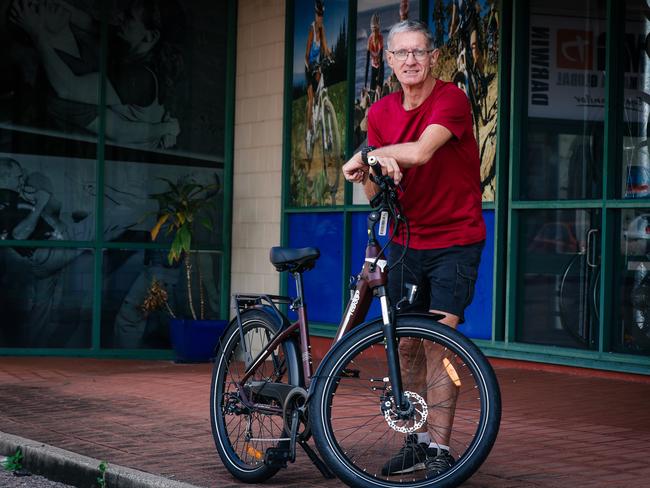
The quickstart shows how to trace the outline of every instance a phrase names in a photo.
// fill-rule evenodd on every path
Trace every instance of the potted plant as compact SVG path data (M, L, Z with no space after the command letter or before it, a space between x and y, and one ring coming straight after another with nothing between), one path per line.
M192 260L192 248L198 225L205 227L209 231L213 230L212 222L208 217L208 212L215 207L215 198L220 188L219 184L202 185L184 176L175 182L165 178L159 178L168 185L165 191L150 196L159 203L156 222L151 231L151 239L156 240L162 233L172 240L167 257L170 265L181 265L187 292L187 304L190 317L182 317L180 312L175 312L169 302L168 292L155 278L141 307L146 314L154 310L165 309L170 316L170 337L177 362L198 362L210 360L217 342L228 322L223 320L207 320L205 316L205 304L204 279L199 265L195 274ZM198 293L199 303L198 314L194 294ZM194 285L196 273L198 279L196 288Z

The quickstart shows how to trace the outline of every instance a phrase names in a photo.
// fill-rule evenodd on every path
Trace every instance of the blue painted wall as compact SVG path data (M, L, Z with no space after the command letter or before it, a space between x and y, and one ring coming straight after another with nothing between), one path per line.
M334 213L317 213L289 214L289 247L316 247L320 249L321 255L314 269L303 273L305 299L307 304L308 320L315 322L333 323L338 326L343 310L342 299L343 253L343 214L340 212ZM295 296L295 284L292 277L288 276L288 287L289 295Z
M484 210L483 214L487 230L487 235L485 247L483 251L476 285L474 298L472 303L465 313L466 322L459 327L459 330L469 337L479 339L491 339L492 333L493 286L494 264L494 210Z
M343 283L347 283L347 276L358 274L363 263L367 238L367 212L354 212L351 216L351 226L350 269L343 270L343 212L322 213L289 214L289 247L303 247L314 246L320 248L321 256L314 270L309 271L304 274L305 291L309 317L311 321L338 325L344 308L341 297L343 296ZM458 328L468 337L480 339L491 339L492 329L492 316L494 233L494 211L486 209L483 213L487 229L486 245L483 252L473 301L466 313L466 322ZM378 302L374 300L367 317L372 318L380 315ZM295 286L292 278L287 277L289 294L295 296Z

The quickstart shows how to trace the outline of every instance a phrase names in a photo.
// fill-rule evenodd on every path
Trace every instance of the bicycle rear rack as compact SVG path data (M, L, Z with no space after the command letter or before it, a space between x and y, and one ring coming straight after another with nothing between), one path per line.
M253 361L250 351L246 348L246 344L244 340L243 326L241 320L241 313L245 310L257 306L269 306L280 323L282 328L286 326L286 318L278 308L279 305L287 305L292 306L295 301L292 297L267 294L232 294L240 336L240 339L245 356L246 365L247 369Z

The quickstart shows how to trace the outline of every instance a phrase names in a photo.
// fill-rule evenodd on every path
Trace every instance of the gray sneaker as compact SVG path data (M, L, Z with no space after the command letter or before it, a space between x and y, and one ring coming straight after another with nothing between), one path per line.
M437 449L430 449L427 443L418 443L416 434L411 434L407 436L405 444L396 454L389 459L382 469L382 475L386 476L400 474L408 473L419 470L425 469L425 462L428 457L435 457L437 453Z

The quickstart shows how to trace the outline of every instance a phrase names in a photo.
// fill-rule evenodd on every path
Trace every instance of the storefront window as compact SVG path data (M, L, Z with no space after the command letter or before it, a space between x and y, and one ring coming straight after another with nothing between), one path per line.
M38 2L13 2L12 7L37 20L35 29L25 29L9 16L0 28L0 38L7 47L0 57L0 283L12 291L0 299L0 314L11 319L0 323L0 347L43 347L88 348L100 341L102 348L167 348L168 343L158 327L129 322L132 312L140 310L142 277L157 276L151 270L166 260L164 249L170 240L163 227L156 250L147 248L160 205L156 195L184 181L207 186L205 196L213 205L201 215L192 242L197 277L201 275L205 286L196 288L209 318L219 318L223 242L226 55L228 29L224 6L227 2L160 0L145 2L131 0L124 2L62 2L38 9ZM173 289L180 302L186 302L187 287L181 284ZM141 331L137 342L127 332ZM94 296L101 296L104 303L93 303ZM101 324L93 323L93 317L101 315ZM93 276L94 269L102 269L102 276ZM128 242L128 250L114 249Z
M520 305L517 317L517 340L523 342L582 348L596 348L598 341L598 282L600 274L599 245L600 212L595 210L543 210L521 212L519 247L520 251L518 295Z
M173 316L190 317L187 277L183 263L169 264L166 250L106 250L104 254L101 339L102 347L120 349L162 349L170 347L168 328L169 319ZM221 253L202 251L192 253L191 263L193 271L190 284L192 291L193 304L198 318L209 319L219 319L221 285L220 284ZM143 305L152 288L154 281L167 295L167 304L153 310L147 310Z
M89 348L91 343L93 295L87 291L93 289L93 252L88 249L55 247L16 247L0 247L0 286L3 291L0 295L0 312L2 316L0 331L0 347L45 348Z
M528 86L528 127L520 171L520 198L527 200L563 200L600 198L602 194L602 176L605 94L605 17L604 2L583 1L569 2L532 1L530 7Z
M620 249L617 270L616 269L617 284L614 288L615 292L616 310L617 319L613 328L612 344L615 351L639 354L650 354L650 209L644 209L624 210L620 212Z
M648 147L650 127L648 123L650 119L650 55L648 42L650 34L650 8L646 2L626 2L626 13L623 66L624 70L624 91L623 128L622 167L617 173L621 180L620 189L620 197L627 199L650 198L650 152Z

